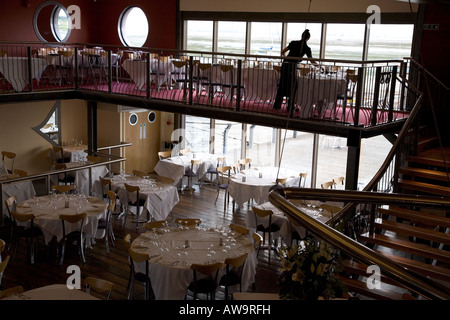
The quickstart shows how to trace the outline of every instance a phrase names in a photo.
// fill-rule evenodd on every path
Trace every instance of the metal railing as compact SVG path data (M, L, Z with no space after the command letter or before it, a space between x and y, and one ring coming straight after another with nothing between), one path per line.
M407 64L402 60L351 61L345 60L315 59L316 63L307 58L296 64L290 81L292 85L286 105L277 111L273 107L281 74L283 61L282 57L160 49L141 48L137 49L110 47L102 45L33 43L0 43L0 52L5 53L0 59L0 66L2 93L29 92L52 90L91 90L113 94L136 96L148 99L159 99L179 102L183 104L223 108L231 110L261 113L282 117L294 117L304 119L320 119L346 125L365 126L369 127L406 118L415 103L407 84L408 72Z

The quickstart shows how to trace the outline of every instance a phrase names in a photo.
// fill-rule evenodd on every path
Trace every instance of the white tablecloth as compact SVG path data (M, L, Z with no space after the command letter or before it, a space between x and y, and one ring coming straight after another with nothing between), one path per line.
M198 175L195 179L200 179L204 176L208 169L217 167L217 155L205 153L195 153L195 158L193 153L188 153L187 155L181 156L170 157L170 158L160 160L154 168L155 172L162 176L170 177L175 180L175 185L182 179L184 174L186 170L190 170L191 164L192 159L198 159L202 160L201 164L197 167L194 168L194 172Z
M0 73L6 78L16 92L21 92L25 88L28 83L28 57L0 57ZM42 58L31 58L31 65L32 67L31 74L33 78L39 81L41 76L47 65L47 61Z
M2 209L3 215L9 218L8 213L5 202L6 199L10 197L16 195L18 203L22 202L35 196L36 194L34 186L31 180L25 180L17 182L9 183L4 183L2 186Z
M257 205L268 201L269 189L274 186L277 178L277 172L280 179L287 178L286 186L298 186L299 180L299 173L293 170L281 168L279 172L277 167L259 167L245 170L244 170L239 173L232 176L229 183L228 192L238 206L239 207L251 199L254 199ZM242 181L243 176L245 176L246 182ZM263 174L260 179L259 174Z
M253 246L252 237L229 232L229 229L214 230L200 228L180 231L176 228L166 228L171 232L145 232L133 241L132 246L137 252L144 252L150 255L149 272L155 297L159 300L180 300L184 298L189 284L193 279L193 273L190 267L192 263L201 264L220 262L224 262L226 257L236 257L245 253L249 254L244 266L242 280L242 291L247 291L248 287L253 283L256 271L257 259ZM144 272L145 263L135 263L136 271ZM225 273L225 266L219 273L219 277ZM189 248L184 247L187 239L189 243ZM221 237L224 245L220 246Z
M243 68L243 82L245 89L246 95L246 99L258 101L263 101L274 100L276 95L277 87L280 75L276 70L272 69L247 68Z
M69 145L63 147L63 152L64 158L70 158L70 162L88 161L87 160L87 153L84 151L87 149L87 145ZM56 155L56 154L53 148L50 149L50 153L49 155L53 162L60 158L60 154Z
M171 85L171 75L175 68L170 58L167 62L163 62L158 59L150 59L150 72L156 74L150 75L151 82L152 80L156 85L159 86L165 83ZM127 59L123 62L122 66L129 75L139 90L144 89L146 84L147 64L147 60L139 60Z
M128 175L121 176L120 174L112 178L112 190L116 192L121 202L126 206L128 201L128 194L124 186L124 183L135 186L139 186L140 188L139 194L141 199L146 199L144 207L155 220L165 220L168 216L174 207L179 201L179 195L176 187L171 185L165 184L136 176ZM135 201L137 199L130 199L131 201Z
M66 284L54 284L26 291L20 294L11 296L3 299L6 300L99 300L99 299L81 290L75 289L69 289Z
M62 230L62 223L59 218L60 214L74 214L86 212L87 216L83 230L85 235L95 238L102 238L104 234L97 234L98 220L106 218L106 204L103 200L93 197L86 197L78 195L61 195L51 195L38 197L29 199L18 204L17 208L17 212L22 213L33 213L35 216L34 224L42 229L45 239L46 244L55 236L58 242L61 240L63 235ZM78 226L73 224L66 224L66 234L78 228ZM65 207L66 200L68 200L69 207Z

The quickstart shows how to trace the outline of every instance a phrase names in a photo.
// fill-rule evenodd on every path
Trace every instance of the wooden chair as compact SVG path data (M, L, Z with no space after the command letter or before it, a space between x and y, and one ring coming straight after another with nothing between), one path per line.
M60 265L63 265L65 255L66 243L71 243L76 241L78 244L78 250L83 262L86 263L85 255L84 251L85 247L85 241L83 229L84 229L84 222L87 216L86 212L74 215L72 214L61 214L59 217L62 224L63 236L60 242L61 250ZM71 224L79 224L79 227L68 233L66 231L66 223Z
M216 204L220 191L221 190L225 190L224 201L224 211L226 211L226 207L229 202L228 186L229 186L231 175L231 171L232 167L230 166L223 166L221 167L217 167L218 177L217 193L216 198L214 204ZM224 180L226 181L221 181Z
M175 180L173 178L161 176L156 176L155 179L158 182L165 184L170 185L174 184Z
M3 252L6 246L6 244L4 240L0 239L0 254ZM1 254L0 256L1 258Z
M88 277L84 280L84 284L85 288L87 294L90 294L96 297L100 296L105 297L106 301L110 299L111 293L114 287L114 285L112 282L102 279L94 277ZM93 293L91 293L91 289L92 291Z
M249 229L247 227L233 223L231 223L229 227L230 227L230 229L243 235L248 235L249 233Z
M192 181L194 177L198 177L197 170L197 169L200 165L202 162L202 160L198 159L192 159L190 168L185 172L184 176L188 178L188 184L184 191L189 191L190 195L192 195L195 190L192 186Z
M105 219L99 219L97 229L100 230L105 230L105 244L106 252L108 253L110 252L109 243L114 247L114 240L115 240L112 223L112 212L114 211L115 207L115 200L112 200L107 207L107 210Z
M52 185L51 190L56 191L56 193L60 194L64 194L69 193L72 191L76 190L76 186L74 185Z
M13 241L13 235L15 226L15 222L11 214L11 212L16 211L17 204L18 202L17 200L17 196L13 195L5 199L5 204L8 214L9 219L10 239L8 245L8 250L10 250L12 241Z
M328 181L321 184L321 186L322 189L328 189L329 187L331 190L334 184L334 182L332 181Z
M10 288L4 289L0 291L0 300L5 298L20 294L24 292L24 290L22 286L16 286Z
M172 155L172 151L170 150L168 151L162 151L158 152L158 156L159 160L166 159L166 158L170 158Z
M284 186L287 180L287 178L277 178L276 181L276 185L279 185Z
M133 175L134 175L142 178L149 175L149 173L144 171L138 170L134 170L132 171Z
M102 188L102 195L103 199L106 199L107 197L107 191L111 191L112 189L111 185L112 183L111 179L107 178L106 178L99 176L99 180Z
M179 154L183 156L184 155L189 154L187 153L191 152L191 149L190 148L187 148L179 150Z
M190 218L176 218L175 221L176 224L182 226L186 227L193 228L200 225L202 221L200 220L202 219Z
M94 164L99 163L102 161L102 158L98 156L94 155L88 155L87 154L86 159Z
M303 187L305 187L306 179L308 175L307 171L299 174L299 187L305 188Z
M131 246L128 250L129 256L130 276L129 280L128 295L128 300L133 299L134 295L135 281L139 281L144 283L144 289L145 287L144 296L145 300L149 300L154 298L153 293L151 286L151 280L149 275L148 266L150 258L148 254L135 251ZM135 270L134 263L138 263L145 262L145 272L138 272Z
M246 158L244 159L239 159L238 162L240 166L240 170L250 169L251 167L251 160L250 158Z
M54 144L53 149L55 153L56 160L54 161L57 163L64 163L69 162L71 161L70 157L64 157L64 150L62 146L55 146Z
M10 258L9 254L1 263L0 261L0 290L2 287L3 280L5 273L5 271L10 259ZM1 290L0 293L0 295L2 291L3 293L3 290Z
M330 213L332 217L343 208L340 208L340 207L327 204L321 204L320 207L321 208L326 211Z
M58 176L58 183L63 183L66 185L70 184L74 184L75 180L75 176L71 175L67 172L63 172L65 173L62 173L63 177L60 177L59 173ZM67 167L66 163L59 163L55 162L54 165L55 169L58 170L66 170L67 168Z
M2 161L4 165L6 170L11 174L14 172L14 162L16 157L16 153L6 151L2 151ZM8 166L6 164L6 160L8 159L10 163L9 169Z
M219 270L223 267L223 264L219 262L212 264L192 264L190 268L193 272L193 280L188 287L188 291L192 292L194 300L196 300L199 293L207 294L207 299L210 295L211 300L215 300L215 293L217 289L218 285L218 274ZM201 273L202 277L198 277Z
M30 263L34 265L35 259L35 253L38 243L39 237L43 236L42 230L38 227L34 226L34 222L35 216L31 213L18 213L12 210L11 214L13 221L13 229L14 227L13 236L15 239L15 247L13 256L11 260L14 260L17 250L18 246L18 242L21 237L26 239L28 255ZM19 225L19 223L28 225L26 227Z
M144 229L147 230L152 231L155 229L156 229L168 226L168 224L166 220L155 220L153 221L145 222L143 225Z
M343 186L344 186L344 183L345 177L341 176L333 179L334 186L336 189L339 184Z
M207 169L206 175L209 175L210 177L210 183L217 186L219 183L219 173L217 170L218 167L225 166L225 161L226 157L218 157L217 159L217 163L216 167ZM213 179L213 176L215 176L215 179ZM216 182L213 182L214 181Z
M28 173L26 171L18 169L14 169L14 172L13 173L20 177L27 177L28 175Z
M136 229L139 229L139 223L143 223L149 221L150 217L148 215L147 220L142 220L140 219L141 211L143 212L146 200L140 198L140 188L139 186L135 186L124 183L124 186L127 192L127 197L128 211L131 212L130 207L135 207L136 213ZM125 214L124 221L124 225L128 214L128 212ZM133 193L135 195L135 199L133 202ZM147 215L149 214L147 210Z
M172 72L172 74L174 78L174 85L177 85L176 91L175 89L173 93L172 99L175 99L175 97L177 90L182 90L183 90L183 94L182 98L186 100L187 94L187 89L189 85L189 79L186 77L189 64L189 60L172 60L172 63L174 67L174 72Z
M257 232L263 232L263 244L259 247L258 254L261 249L269 251L269 261L270 263L271 251L276 250L276 246L273 245L272 240L273 235L280 230L280 226L272 223L273 210L269 210L261 209L253 205L252 210L254 213L256 229ZM267 226L261 223L260 220L268 217L268 222ZM268 244L264 245L266 237L266 234L268 234Z
M226 258L224 262L226 267L226 273L220 278L219 283L220 286L225 288L225 300L229 300L229 288L235 285L239 285L239 292L242 292L242 275L245 263L249 253L245 253L239 256L231 258L231 257Z

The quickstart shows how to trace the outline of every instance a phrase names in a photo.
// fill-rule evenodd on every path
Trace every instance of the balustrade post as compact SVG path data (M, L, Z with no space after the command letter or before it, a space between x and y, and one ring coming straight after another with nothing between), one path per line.
M27 48L28 66L28 79L29 87L28 91L33 91L33 84L32 59L31 47L28 46Z
M393 111L394 107L395 91L396 82L397 72L397 66L393 66L392 70L390 88L389 106L388 117L388 122L392 122L393 120Z
M242 60L238 60L237 77L237 81L236 100L236 111L240 111L241 92L241 84L242 66ZM232 100L232 97L231 98Z
M189 105L193 105L193 70L194 66L193 61L193 56L190 56L189 63L189 99Z
M148 99L150 98L150 94L151 76L150 78L151 70L151 58L150 53L147 53L146 58L146 66L145 73L146 71L145 77L146 75L146 98Z
M370 118L371 125L376 125L377 119L377 114L379 101L380 87L381 71L381 67L376 67L375 82L374 92L373 97L373 102L372 106L371 119Z

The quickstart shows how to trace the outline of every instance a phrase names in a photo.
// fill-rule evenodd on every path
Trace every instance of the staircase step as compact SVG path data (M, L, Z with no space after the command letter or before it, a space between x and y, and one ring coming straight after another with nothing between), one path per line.
M434 147L438 145L439 141L437 136L432 136L430 137L423 137L419 138L418 145L417 145L419 153L425 150L431 148L429 147Z
M437 280L442 280L446 282L450 283L450 270L446 268L441 267L402 257L397 256L392 254L380 251L376 251L379 253L400 264L409 269L414 271L423 276L433 278Z
M366 282L339 276L339 278L345 285L349 291L354 291L365 296L378 300L403 300L403 294L392 291L388 291L383 289L371 289L367 288Z
M409 253L426 258L440 261L444 263L450 263L450 252L431 247L427 245L413 242L397 238L398 237L389 236L378 234L374 234L370 235L366 233L366 234L360 236L360 241L364 241L379 245L400 251Z
M418 238L448 245L450 244L450 234L443 233L429 228L418 227L396 222L383 219L384 220L377 219L375 226L376 229L388 230L404 235L412 236Z
M447 197L450 197L450 187L441 186L428 183L399 179L398 186L400 188L406 189L407 190L418 191L427 193L435 195L439 195Z
M440 148L434 148L418 153L418 155L410 156L406 157L408 162L418 163L431 166L445 168L446 164L448 167L450 160L450 148L447 147L442 149ZM448 160L444 162L444 156Z
M432 226L438 226L448 228L450 228L450 219L444 216L440 216L436 214L426 213L426 212L391 206L389 209L381 208L378 209L380 213L384 214L398 217L410 220L416 223L420 223Z
M442 171L432 170L421 168L408 167L404 167L399 169L399 173L400 173L404 175L409 175L415 177L420 177L429 179L434 180L445 181L449 182L450 181L450 177L448 176L446 172Z

